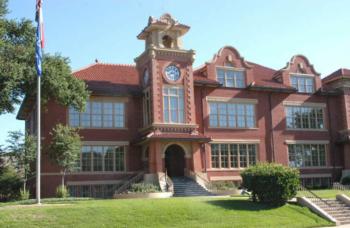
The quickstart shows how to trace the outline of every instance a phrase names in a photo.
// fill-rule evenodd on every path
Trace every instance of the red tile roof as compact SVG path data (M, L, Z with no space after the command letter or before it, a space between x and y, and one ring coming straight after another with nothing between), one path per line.
M93 91L93 93L111 95L111 94L118 95L136 95L141 92L140 81L137 70L134 65L110 64L99 63L95 63L84 68L73 72L73 75L78 78L84 80L87 84L89 89Z
M322 79L323 82L326 83L334 80L339 77L349 77L350 79L350 69L341 68Z
M280 89L295 90L294 88L281 83L272 78L276 72L276 70L251 62L247 62L253 67L254 77L254 83L251 87L260 87L276 89Z

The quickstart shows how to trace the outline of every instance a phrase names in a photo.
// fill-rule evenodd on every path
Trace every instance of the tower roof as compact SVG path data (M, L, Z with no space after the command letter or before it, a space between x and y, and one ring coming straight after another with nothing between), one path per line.
M181 36L188 32L188 30L191 28L188 26L180 23L172 17L169 13L165 13L158 19L152 18L154 17L149 17L148 24L141 32L137 37L138 39L145 40L150 32L154 30L170 30L178 31L180 35Z

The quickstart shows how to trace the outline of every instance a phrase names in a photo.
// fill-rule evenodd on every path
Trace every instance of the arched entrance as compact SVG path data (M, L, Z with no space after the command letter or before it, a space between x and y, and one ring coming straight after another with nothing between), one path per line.
M171 145L166 149L165 154L165 167L169 176L171 177L178 176L184 176L185 162L185 153L182 147L178 146L180 145Z

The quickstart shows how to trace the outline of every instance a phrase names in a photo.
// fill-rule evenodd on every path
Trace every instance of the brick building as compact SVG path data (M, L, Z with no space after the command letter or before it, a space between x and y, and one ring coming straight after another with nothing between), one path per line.
M165 14L159 19L150 18L148 24L136 38L145 41L145 50L135 60L136 65L106 64L97 62L74 72L74 76L85 81L92 92L85 112L80 113L71 108L63 107L51 101L43 113L42 121L43 143L48 144L50 140L49 132L58 123L63 123L80 128L83 144L76 171L69 174L65 181L82 196L91 194L91 188L107 191L141 172L145 173L145 180L158 180L160 176L166 172L170 177L186 175L195 179L199 178L211 181L224 180L241 181L240 170L258 162L275 162L299 168L304 184L322 185L331 180L337 180L350 170L350 70L340 69L322 79L313 66L305 56L295 55L283 68L276 70L245 60L235 48L228 46L221 48L213 58L194 70L192 66L195 56L195 51L183 49L182 37L189 30L188 26L177 22L169 14ZM60 183L61 174L59 167L49 161L46 151L43 151L42 166L42 195L51 197ZM34 132L36 120L34 106L30 99L25 99L18 114L18 118L26 121L26 128Z

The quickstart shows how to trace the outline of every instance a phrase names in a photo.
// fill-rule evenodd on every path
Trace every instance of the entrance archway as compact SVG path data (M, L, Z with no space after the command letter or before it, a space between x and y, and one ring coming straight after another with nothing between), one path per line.
M165 154L165 167L169 176L171 177L178 176L184 176L185 162L185 153L183 149L183 148L178 145L174 144L175 145L171 145L166 149Z

